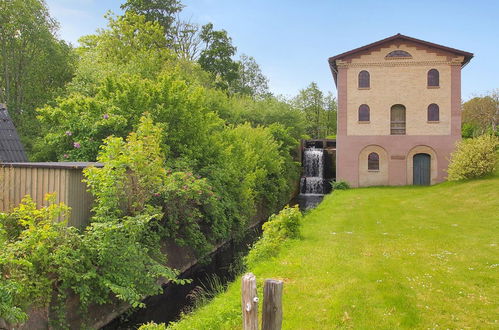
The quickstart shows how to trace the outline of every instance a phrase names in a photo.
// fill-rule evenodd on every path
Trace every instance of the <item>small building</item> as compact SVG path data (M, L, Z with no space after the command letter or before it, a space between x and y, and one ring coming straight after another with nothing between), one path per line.
M474 57L471 53L398 34L373 43L329 58L329 63L338 92L338 123L336 157L336 179L346 181L354 187L378 185L429 185L445 180L450 155L461 136L461 69Z
M39 207L46 205L44 198L47 193L56 193L56 203L62 202L71 208L71 214L68 225L80 228L84 228L89 222L93 200L93 196L87 191L87 187L83 181L83 169L90 166L103 166L99 163L81 162L25 162L17 163L1 164L0 171L0 212L7 212L18 206L24 197L28 194Z
M83 169L89 166L99 166L103 164L87 162L29 162L16 129L9 115L5 105L0 104L0 212L7 212L19 205L25 196L29 195L39 207L46 205L44 198L47 193L56 193L56 203L62 202L71 207L71 215L69 221L69 225L81 228L86 226L90 220L93 198L87 190L87 186L83 181Z

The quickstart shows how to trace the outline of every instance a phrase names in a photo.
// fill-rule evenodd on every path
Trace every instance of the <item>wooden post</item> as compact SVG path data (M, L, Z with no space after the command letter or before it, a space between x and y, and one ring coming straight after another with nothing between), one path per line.
M283 312L282 305L283 283L282 281L270 279L266 279L264 286L263 315L262 326L262 330L280 330L282 326Z
M251 273L246 273L242 278L242 302L243 324L243 330L258 330L258 300L256 284L256 277Z

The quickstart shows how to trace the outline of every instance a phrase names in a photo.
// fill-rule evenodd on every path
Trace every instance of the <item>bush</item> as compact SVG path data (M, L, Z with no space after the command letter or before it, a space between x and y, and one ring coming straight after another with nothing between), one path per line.
M335 190L346 190L350 188L349 184L345 181L333 181L332 184L332 189Z
M139 328L139 330L166 330L166 325L163 323L157 324L153 322L149 322L149 323L142 324Z
M287 239L300 238L300 228L302 217L302 215L297 206L291 207L287 206L277 214L270 217L267 222L263 224L263 235L253 246L245 260L247 264L251 265L260 260L271 257L276 256L283 242Z
M454 181L481 177L494 172L498 164L498 158L499 138L491 135L483 135L476 138L463 140L458 143L456 151L452 153L450 163L447 171L449 181Z

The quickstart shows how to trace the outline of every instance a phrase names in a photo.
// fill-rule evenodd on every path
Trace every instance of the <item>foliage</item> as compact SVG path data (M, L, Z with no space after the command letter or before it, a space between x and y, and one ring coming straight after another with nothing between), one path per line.
M323 329L346 328L360 329L441 328L496 328L497 292L497 238L498 234L497 215L499 196L499 175L485 179L462 182L450 182L428 187L378 187L340 191L327 196L320 205L305 216L301 230L304 239L290 241L277 258L264 260L248 269L256 276L259 289L267 278L284 280L284 308L283 329ZM208 304L169 327L172 329L236 329L241 327L241 278L229 285L227 292L218 296ZM258 295L262 302L262 291Z
M90 167L84 170L85 181L95 199L94 216L93 221L100 221L109 217L118 217L126 215L134 216L143 213L154 197L161 194L166 176L164 165L165 159L159 144L162 132L160 127L154 125L151 118L147 115L141 118L137 131L129 134L126 143L119 137L109 137L105 140L97 160L104 164L102 168Z
M458 143L456 151L451 154L451 160L447 171L449 181L455 181L465 179L477 178L494 172L498 165L499 159L499 137L490 135L483 135L476 138L463 140Z
M99 160L117 164L111 167L114 174L101 174L104 185L109 191L101 193L115 197L114 208L120 200L127 205L135 202L127 200L139 198L137 194L123 196L126 172L121 166L124 149L122 139L139 125L139 119L145 109L152 109L150 117L163 128L162 133L154 138L162 147L163 166L171 168L172 172L194 173L182 183L179 176L170 176L176 180L164 185L172 187L168 192L150 190L147 199L151 198L150 193L160 193L169 206L163 210L169 224L174 226L176 217L191 214L191 218L184 218L177 229L170 228L171 235L175 236L179 243L184 244L178 230L190 237L190 246L207 250L211 246L202 238L209 236L212 242L239 232L254 213L257 205L264 203L271 209L279 206L288 200L292 183L298 175L298 166L290 157L298 143L296 138L302 130L293 126L292 118L300 118L295 111L272 99L259 101L264 124L271 127L254 127L248 124L232 127L223 125L223 121L216 112L229 114L229 99L224 93L203 87L193 81L187 81L183 73L178 71L166 71L155 80L131 76L108 78L93 97L83 97L76 93L60 100L58 106L40 109L40 118L47 133L40 144L40 155L61 160L96 160L101 140L112 134L117 137L106 140L110 155ZM206 183L189 181L197 175L205 178ZM199 223L202 234L194 230L194 223ZM284 125L270 124L274 119L282 121ZM244 102L250 106L253 101L247 97ZM179 213L172 212L172 207L177 207ZM191 211L191 206L196 208L200 213ZM255 126L259 123L255 116Z
M480 97L476 97L468 101L463 104L463 125L468 129L473 131L473 136L481 135L488 132L492 134L497 133L499 120L499 90L496 90L487 95Z
M144 324L143 324L137 329L142 330L166 330L166 325L163 323L157 324L153 322L149 322Z
M128 0L120 7L127 12L125 13L132 12L144 16L149 21L158 23L162 27L165 34L169 34L171 27L174 23L175 15L181 11L184 6L182 4L180 0Z
M79 56L79 60L76 70L76 74L69 87L70 92L81 94L88 96L94 96L97 92L96 88L106 79L127 74L148 78L156 77L163 67L172 61L174 57L171 50L167 48L167 41L160 25L153 21L147 21L145 17L131 11L122 16L116 17L109 13L105 16L108 20L108 28L98 30L96 34L82 37L79 41L81 45L76 50Z
M239 75L238 79L235 83L233 89L234 92L252 96L255 97L262 97L269 96L270 92L268 86L268 78L263 75L259 66L253 57L242 54L238 62L239 64Z
M305 113L307 121L307 132L310 137L320 139L332 134L336 134L337 118L336 120L337 106L335 98L329 93L326 97L318 87L316 83L312 82L306 89L300 90L299 94L293 100L293 105Z
M166 259L160 250L160 236L157 232L157 220L162 216L149 209L137 215L118 218L109 217L93 223L81 234L73 227L67 227L65 220L69 215L69 208L62 204L55 204L55 196L48 196L49 205L39 209L28 195L21 204L10 213L0 215L1 239L4 248L0 251L0 316L12 322L23 321L26 316L24 312L28 307L45 306L52 302L55 292L57 304L64 306L69 292L78 295L81 308L84 312L90 303L102 304L109 302L111 295L136 307L143 307L143 296L161 293L161 286L157 280L162 278L183 284L184 280L175 280L177 273L165 266Z
M35 108L52 100L55 96L60 95L65 84L72 78L75 59L71 46L60 40L56 37L57 23L49 14L45 1L39 0L13 0L9 1L0 1L0 21L2 25L0 31L0 103L7 103L10 113L27 150L31 150L31 140L36 134Z
M72 247L70 243L76 235L75 229L67 227L65 221L69 215L69 208L62 204L55 204L55 195L47 195L48 206L37 209L36 203L28 196L23 199L22 203L10 213L0 213L0 241L3 245L0 254L0 317L16 322L22 321L27 317L23 311L29 304L45 306L50 302L53 290L58 284L59 266L56 261L58 252Z
M335 190L346 190L350 188L350 185L345 181L336 181L332 182L332 189Z
M254 266L256 262L257 262L270 257L276 256L285 240L289 239L300 238L300 227L302 220L302 215L297 206L292 207L286 207L276 215L272 215L263 225L263 233L261 238L254 244L246 258L247 265Z
M172 47L178 58L190 61L198 61L201 50L202 41L200 36L201 30L200 26L188 20L182 20L178 15L175 20L171 29Z
M165 228L166 236L170 238L181 246L187 246L194 249L198 255L204 255L212 250L212 243L227 237L231 229L221 214L219 203L206 179L196 178L192 173L176 172L170 174L167 180L160 196L164 214L162 224Z
M232 41L225 30L214 30L212 22L202 26L200 37L204 44L204 49L202 50L198 61L202 68L208 72L212 73L218 87L224 90L228 90L239 77L239 64L231 58L236 54L236 47L232 45Z

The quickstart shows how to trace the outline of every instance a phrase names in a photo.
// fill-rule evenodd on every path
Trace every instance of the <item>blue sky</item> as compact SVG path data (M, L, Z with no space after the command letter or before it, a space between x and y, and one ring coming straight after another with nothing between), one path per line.
M264 74L270 79L271 92L291 97L314 80L322 90L336 92L327 61L329 57L398 33L474 53L476 57L462 70L462 96L464 100L499 87L499 1L435 0L431 1L353 0L332 1L320 0L299 1L291 0L183 0L185 7L182 15L197 24L214 23L215 28L227 30L239 52L255 57ZM52 16L60 22L60 37L75 44L80 36L94 33L96 29L106 27L106 21L102 16L109 10L120 14L120 0L46 0Z

